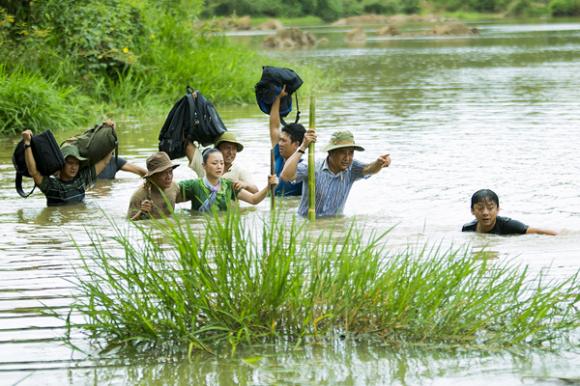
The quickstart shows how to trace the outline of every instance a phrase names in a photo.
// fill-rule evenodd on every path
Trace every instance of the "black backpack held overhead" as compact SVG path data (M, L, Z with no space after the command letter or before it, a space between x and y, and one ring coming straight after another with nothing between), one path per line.
M256 99L260 110L266 114L270 114L271 107L274 101L281 91L283 86L286 85L286 89L287 95L280 100L280 117L286 117L292 110L292 95L300 88L303 83L302 79L292 69L267 66L263 66L262 76L260 80L255 86ZM296 98L297 113L295 123L298 123L300 116L297 93Z
M49 129L41 134L32 136L31 143L31 147L35 160L37 171L44 176L49 176L62 169L65 163L62 153L54 136ZM12 159L13 164L16 170L16 174L15 187L20 196L25 198L32 194L36 186L27 194L22 190L22 176L31 177L25 162L25 155L24 142L22 139L17 145L14 151Z
M224 124L212 103L207 100L199 91L194 91L191 87L187 86L186 91L186 95L179 100L173 107L169 113L159 135L159 151L163 151L167 153L171 159L182 158L185 154L186 141L196 141L205 146L214 143L216 138L227 130Z

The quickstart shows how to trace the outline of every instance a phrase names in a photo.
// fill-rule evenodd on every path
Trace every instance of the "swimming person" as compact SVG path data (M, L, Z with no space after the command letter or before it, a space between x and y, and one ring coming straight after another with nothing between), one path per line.
M349 131L338 131L333 133L330 142L324 149L328 154L326 158L316 161L315 170L315 209L317 217L324 217L341 215L352 186L356 181L377 173L390 165L391 159L389 154L380 155L373 163L366 164L354 159L354 151L364 151L364 148L355 143L353 134ZM316 141L316 133L312 130L308 130L301 145L292 156L288 159L281 174L281 178L286 181L294 181L303 182L302 193L302 198L297 212L302 216L308 216L309 190L307 181L308 177L308 165L304 162L299 162L309 144Z
M83 202L85 197L85 192L94 186L98 175L106 166L109 162L112 156L112 152L108 154L94 165L84 164L88 160L80 155L77 147L72 145L64 145L61 149L65 163L63 167L56 175L46 176L41 175L37 169L36 162L31 148L32 130L26 130L22 132L22 137L24 141L25 157L26 166L35 183L46 197L48 206L57 206L66 204Z
M472 222L463 225L462 232L468 232L487 233L499 235L529 234L558 235L554 231L530 227L516 220L506 217L497 216L500 209L499 203L499 199L496 193L488 189L482 189L475 192L471 198L471 211L475 218Z
M135 191L131 197L127 217L132 220L137 220L153 218L158 218L171 215L175 207L175 203L184 201L180 193L180 188L173 180L173 170L180 165L172 163L166 152L157 152L147 158L146 162L147 172L144 176L145 180L144 184Z
M244 189L236 189L234 182L223 177L225 166L223 154L217 148L209 148L204 150L203 155L203 166L205 173L205 177L197 179L182 181L180 182L181 194L185 201L192 200L192 210L204 212L208 212L212 210L227 210L237 199L255 205L261 202L267 195L270 185L277 185L277 178L273 175L268 177L268 185L261 190L255 193L251 193Z
M281 120L279 112L280 108L281 98L287 95L285 88L287 86L283 86L281 93L277 96L272 105L269 118L269 126L271 143L274 153L274 168L276 176L280 177L286 161L289 158L297 151L303 141L306 130L301 124L293 123L285 124L280 131ZM300 196L302 193L302 182L291 183L282 179L279 183L275 190L275 195L286 196ZM302 161L301 157L298 162Z

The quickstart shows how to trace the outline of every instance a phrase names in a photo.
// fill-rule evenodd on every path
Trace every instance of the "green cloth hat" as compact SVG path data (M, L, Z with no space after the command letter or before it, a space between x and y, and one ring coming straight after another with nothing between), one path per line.
M237 151L240 152L243 150L244 146L237 139L234 133L229 131L226 131L218 137L215 143L215 147L217 148L221 142L228 142L233 143L237 145Z
M66 160L67 157L71 156L75 158L80 161L85 161L88 159L87 158L80 156L79 150L77 146L71 145L65 145L61 147L61 151L63 155L63 158Z
M355 144L354 137L350 131L346 130L344 131L338 131L333 133L329 143L324 149L324 151L330 152L330 151L343 148L349 148L351 147L359 151L364 151L363 147Z

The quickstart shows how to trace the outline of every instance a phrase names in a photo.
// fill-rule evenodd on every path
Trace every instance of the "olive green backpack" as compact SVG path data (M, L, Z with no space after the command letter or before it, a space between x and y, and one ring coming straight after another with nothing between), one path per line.
M102 159L112 151L115 150L118 154L118 141L114 126L111 122L103 122L103 123L85 131L81 134L70 138L64 141L61 145L70 144L77 147L81 156L89 159L90 164L94 164Z

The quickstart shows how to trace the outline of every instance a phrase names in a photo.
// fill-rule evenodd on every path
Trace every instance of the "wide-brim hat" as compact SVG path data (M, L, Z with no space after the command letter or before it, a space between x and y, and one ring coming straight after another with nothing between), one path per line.
M73 145L65 145L61 147L61 151L64 159L66 160L66 158L70 156L75 158L81 162L83 161L87 161L87 158L83 157L80 155L78 147Z
M145 178L150 177L154 174L162 172L170 168L174 169L180 165L172 163L170 158L167 153L163 152L157 152L147 158L146 162L147 170L148 170L144 177Z
M344 148L349 148L351 147L358 151L364 151L365 149L361 146L355 143L353 134L349 131L345 130L346 131L340 131L333 133L331 138L329 144L325 146L324 151L329 152L333 150Z
M219 136L215 142L215 147L217 148L220 144L224 142L228 142L236 144L238 153L242 151L244 147L242 143L238 141L234 133L229 131L226 131Z

